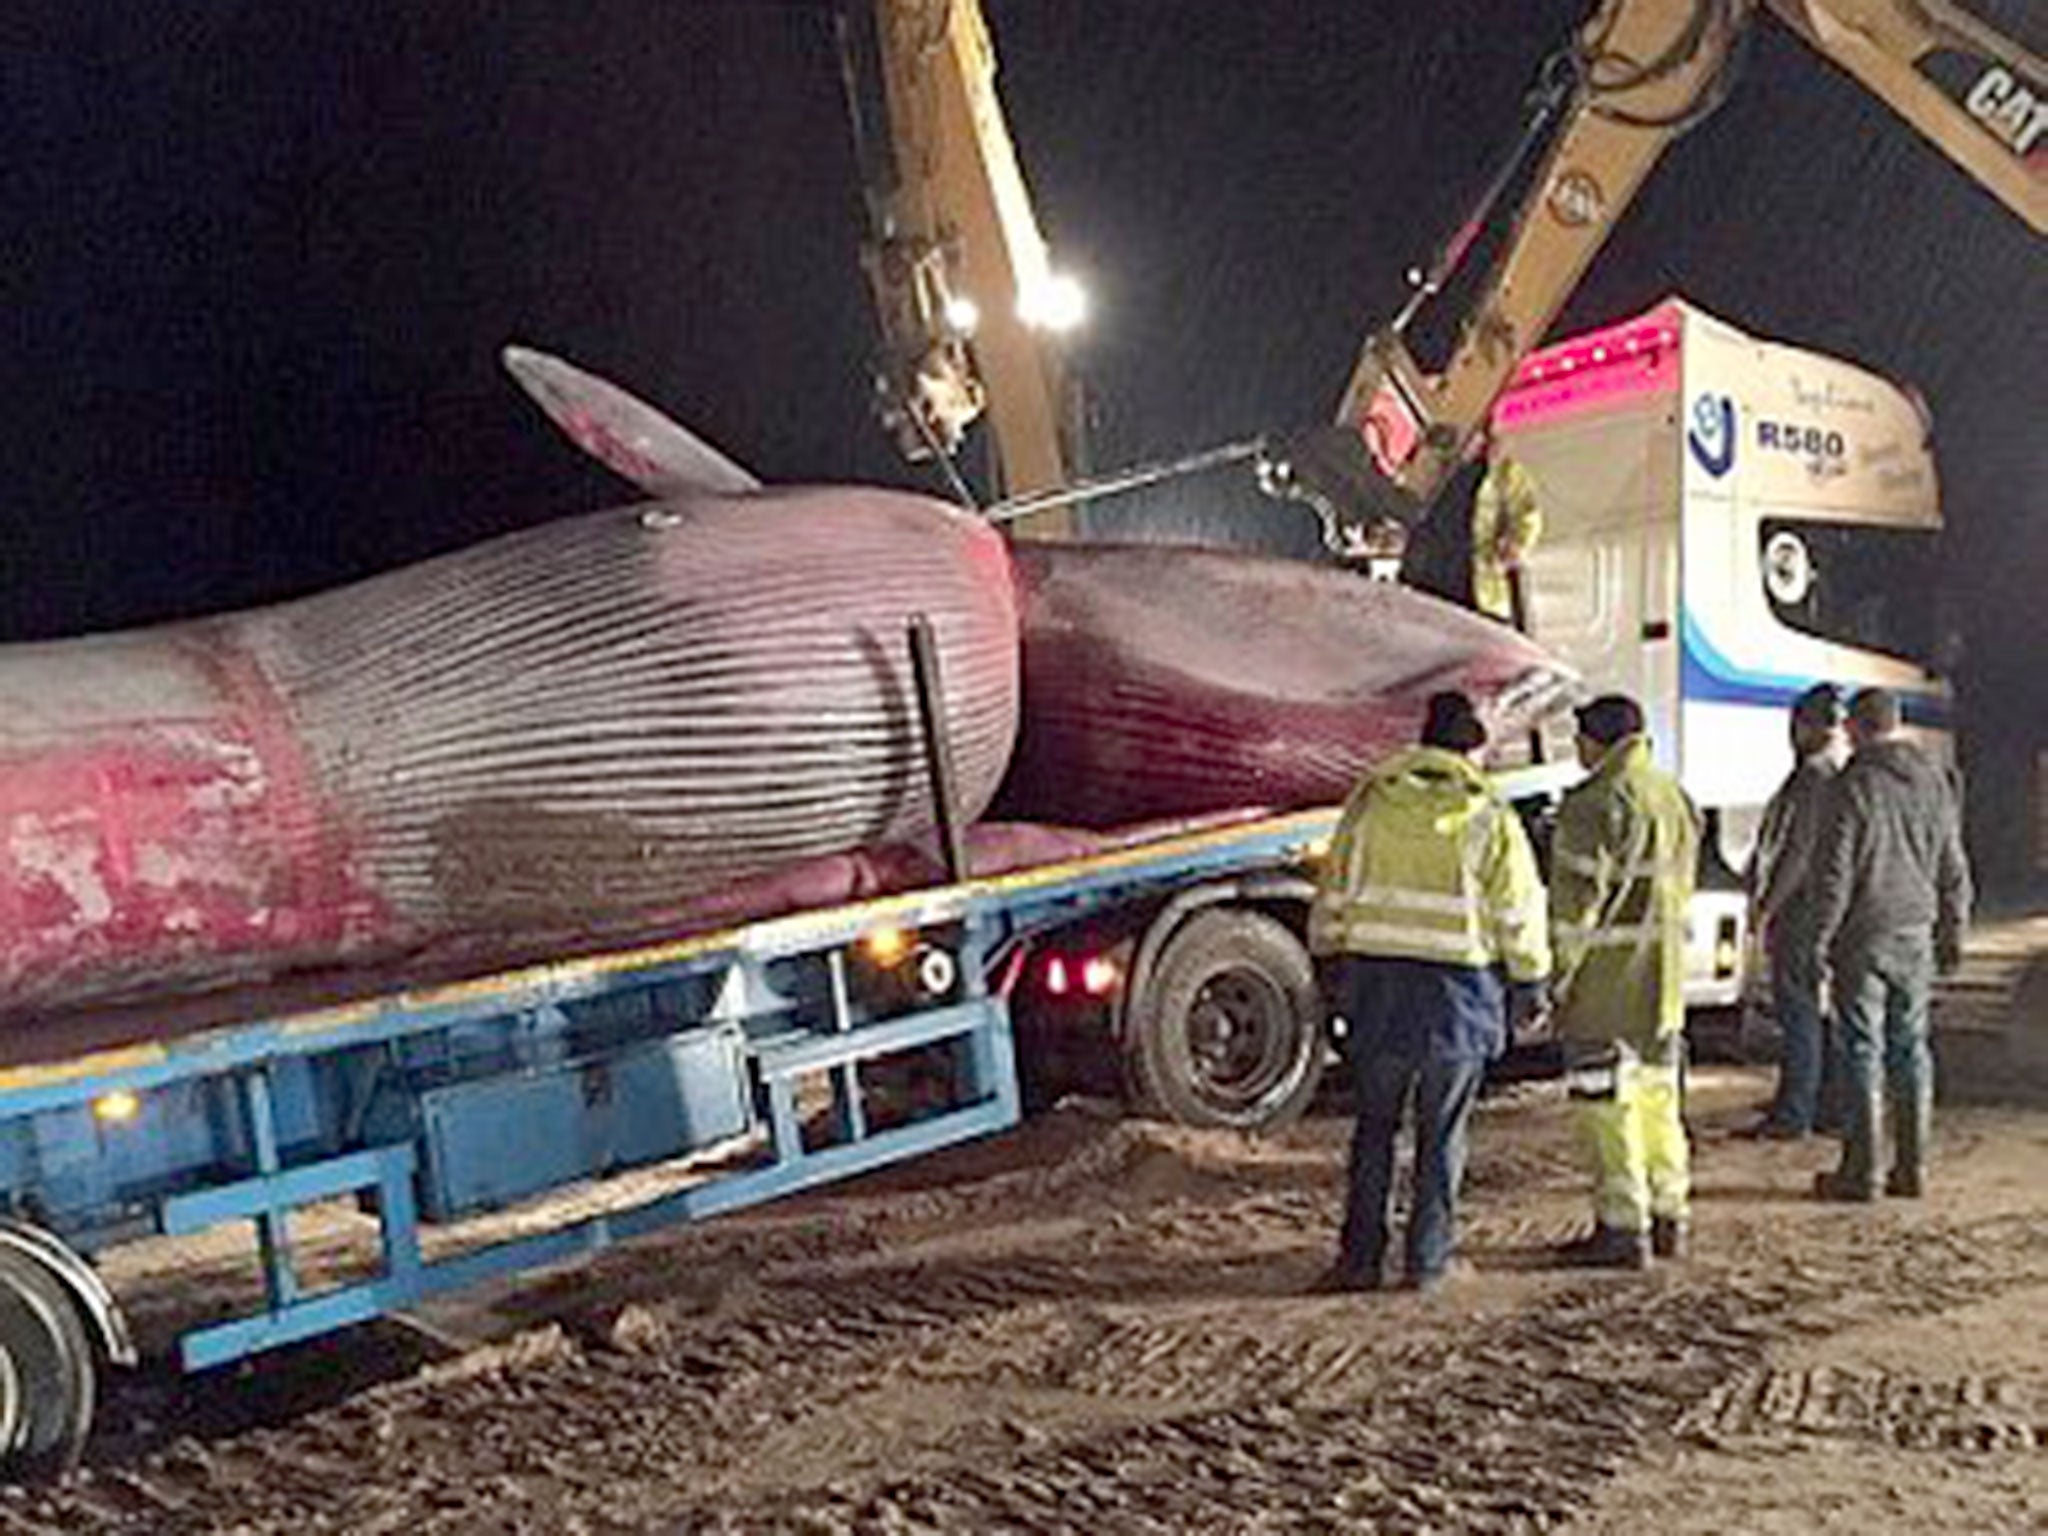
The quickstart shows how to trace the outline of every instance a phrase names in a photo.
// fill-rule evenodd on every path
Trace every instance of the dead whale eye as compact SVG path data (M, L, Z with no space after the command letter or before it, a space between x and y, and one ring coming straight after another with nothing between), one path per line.
M1804 600L1812 588L1814 577L1813 562L1805 541L1793 532L1781 530L1771 536L1764 548L1764 578L1767 591L1776 602L1787 605L1796 605Z
M639 522L643 528L654 531L673 529L682 523L682 514L666 506L654 506L643 510L639 515Z

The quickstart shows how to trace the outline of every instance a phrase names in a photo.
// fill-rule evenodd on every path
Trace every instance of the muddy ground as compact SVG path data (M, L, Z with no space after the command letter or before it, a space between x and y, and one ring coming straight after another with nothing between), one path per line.
M1593 1276L1546 1268L1545 1249L1585 1220L1585 1196L1556 1085L1528 1083L1488 1099L1478 1118L1464 1232L1477 1275L1439 1295L1309 1296L1333 1242L1346 1123L1338 1101L1287 1134L1257 1142L1130 1121L1085 1103L1036 1117L1016 1134L827 1192L635 1245L597 1262L190 1382L154 1370L115 1386L85 1470L61 1490L0 1496L0 1532L912 1531L916 1530L1247 1531L1938 1532L2048 1531L2048 1103L2023 1102L2048 1010L1995 945L1947 993L1949 1087L1927 1200L1825 1208L1806 1194L1833 1143L1761 1144L1739 1136L1769 1089L1764 1068L1708 1066L1694 1080L1698 1197L1695 1257L1644 1276ZM115 1273L154 1337L220 1302L230 1253L207 1249L170 1279ZM2041 924L2011 954L2048 950Z

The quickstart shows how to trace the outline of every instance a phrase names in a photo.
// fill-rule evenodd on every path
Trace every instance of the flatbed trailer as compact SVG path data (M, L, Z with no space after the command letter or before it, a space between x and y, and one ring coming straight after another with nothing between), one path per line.
M1327 807L1182 830L1079 857L741 924L688 937L308 1010L265 1012L225 1025L0 1068L0 1453L7 1476L45 1477L74 1463L89 1433L100 1373L138 1358L120 1303L93 1260L116 1245L249 1222L264 1300L255 1310L193 1328L175 1342L181 1369L203 1371L404 1310L440 1293L579 1258L661 1227L739 1209L1013 1127L1022 1113L1025 1067L1078 1038L1084 1062L1116 1066L1120 1087L1142 1110L1185 1123L1262 1131L1306 1110L1331 1051L1330 1026L1304 938L1314 865L1339 815ZM381 1258L371 1271L313 1287L295 1265L289 1222L302 1208L349 1198L376 1220ZM1696 918L1688 949L1688 995L1711 1002L1735 963L1730 918ZM571 1186L674 1163L658 1195L592 1215L590 1202L546 1202ZM1578 775L1555 763L1496 774L1496 785L1528 812ZM464 1233L529 1202L511 1237Z
M75 1461L89 1431L100 1371L137 1358L121 1307L92 1258L122 1243L250 1222L264 1290L260 1309L186 1331L175 1345L181 1368L200 1371L337 1330L491 1278L573 1259L658 1227L727 1212L1014 1126L1022 1104L1012 1002L1065 999L1113 1031L1139 1099L1173 1117L1254 1128L1298 1114L1313 1094L1327 1046L1300 920L1310 889L1307 866L1336 820L1329 808L1236 823L1009 873L755 922L668 942L0 1070L0 1449L12 1477L48 1476ZM579 1214L429 1261L421 1251L424 1224L446 1228L592 1179L686 1158L690 1176L648 1201L596 1216ZM382 1246L376 1272L313 1289L294 1266L289 1219L302 1207L351 1197L376 1219Z

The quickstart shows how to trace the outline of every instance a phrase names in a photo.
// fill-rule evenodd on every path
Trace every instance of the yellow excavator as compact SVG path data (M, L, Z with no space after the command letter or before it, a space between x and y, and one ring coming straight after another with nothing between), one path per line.
M2048 232L2048 69L2036 55L1950 0L1598 0L1589 19L1543 68L1521 139L1457 234L1415 278L1414 295L1392 322L1367 338L1333 423L1259 445L1260 483L1317 511L1332 549L1383 548L1422 521L1524 356L1536 346L1664 150L1728 96L1762 8L1902 115L2038 232ZM1055 327L1074 315L1077 298L1048 260L996 94L994 55L978 0L848 0L841 37L871 213L866 265L884 332L877 402L906 452L947 464L970 423L987 410L1009 512L1034 511L1018 530L1060 537L1071 502L1181 468L1250 455L1234 447L1161 469L1069 488L1080 460ZM1442 365L1427 369L1409 347L1410 325L1460 270L1506 207L1506 234Z
M978 0L854 0L838 11L840 55L869 216L862 260L880 322L881 349L873 377L878 414L907 459L938 463L964 501L972 499L952 465L969 426L986 412L993 442L995 489L1011 496L1064 486L1082 464L1077 408L1063 363L1059 335L1081 320L1086 298L1072 277L1053 268L995 91L996 59ZM1033 520L1032 533L1050 537L1064 531L1064 518Z
M1412 298L1390 325L1366 339L1333 424L1268 445L1259 470L1267 489L1306 501L1322 515L1332 546L1385 543L1384 531L1412 528L1426 515L1524 356L1535 348L1663 151L1715 109L1732 89L1759 4L1754 0L1602 0L1576 37L1546 64L1521 142L1472 215L1416 281ZM1948 0L1762 0L1771 13L1904 117L2039 233L2048 231L2048 68L2029 51ZM1510 188L1521 189L1507 237L1442 366L1425 369L1408 345L1409 326L1460 266Z

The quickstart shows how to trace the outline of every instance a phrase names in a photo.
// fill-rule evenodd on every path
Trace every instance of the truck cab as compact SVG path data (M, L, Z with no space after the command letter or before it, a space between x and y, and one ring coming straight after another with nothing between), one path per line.
M1529 354L1493 413L1497 452L1517 458L1537 478L1545 528L1524 566L1530 633L1580 671L1590 691L1626 691L1643 702L1659 763L1678 777L1707 820L1688 997L1705 1005L1737 1002L1747 933L1740 875L1751 856L1763 807L1790 767L1786 720L1792 700L1815 681L1898 692L1910 725L1943 760L1951 758L1951 690L1937 674L1940 510L1928 415L1909 390L1841 359L1754 337L1675 297L1642 315ZM1544 756L1570 762L1569 719L1554 722Z

